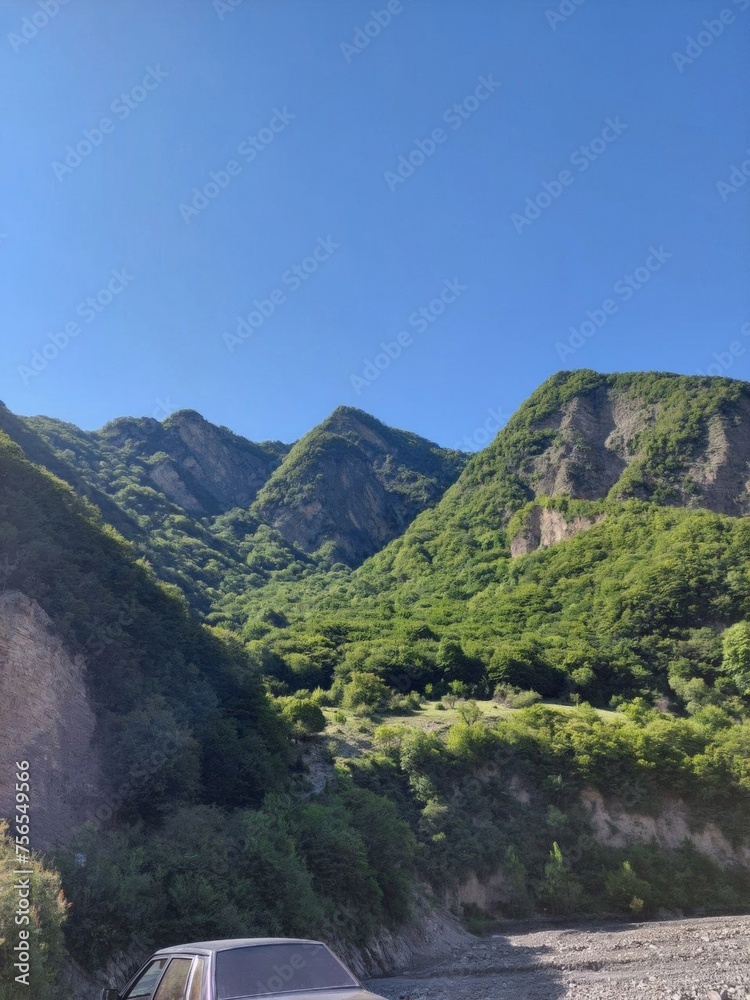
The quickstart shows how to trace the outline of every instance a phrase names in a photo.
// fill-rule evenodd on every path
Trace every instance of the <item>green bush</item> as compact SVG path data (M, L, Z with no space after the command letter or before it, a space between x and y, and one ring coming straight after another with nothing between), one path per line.
M581 908L583 899L583 889L579 880L565 861L558 844L554 842L548 860L544 868L544 876L540 893L541 900L552 913L569 917Z
M367 714L384 708L388 701L390 696L389 690L385 683L376 675L368 672L355 671L343 689L342 704L344 708L360 714Z
M59 979L65 957L63 929L67 905L61 890L59 874L37 855L30 855L19 861L6 823L0 820L0 1000L19 1000L24 997L34 1000L59 1000L62 994ZM29 962L17 964L24 954L15 949L24 945L28 946ZM22 900L16 885L28 880L29 885L22 890L29 895ZM19 869L31 871L31 875L16 875Z
M304 738L322 732L326 726L326 719L319 705L310 698L303 698L294 697L282 700L282 714L298 738Z
M636 916L649 911L653 893L650 883L636 874L630 862L626 860L619 869L608 874L605 881L605 891L607 900L618 910Z

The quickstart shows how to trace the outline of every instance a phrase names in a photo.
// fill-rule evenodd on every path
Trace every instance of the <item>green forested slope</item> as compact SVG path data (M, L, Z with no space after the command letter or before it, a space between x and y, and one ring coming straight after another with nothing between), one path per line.
M158 578L179 587L197 612L209 617L223 596L255 590L275 581L294 582L329 568L338 557L356 563L397 535L416 514L437 500L457 476L466 459L460 453L442 449L416 435L390 428L360 411L342 407L291 449L279 442L254 443L210 423L192 411L180 411L160 422L151 418L121 418L92 433L48 417L16 417L0 404L0 428L23 447L28 458L51 471L99 507L107 523L114 525L149 562ZM349 477L340 477L342 448L354 464ZM379 500L368 511L366 499L375 495Z
M659 375L604 376L581 372L551 379L517 413L491 446L475 457L438 505L420 515L403 534L351 575L291 588L283 584L228 599L222 604L230 622L246 619L253 650L276 676L293 685L305 657L312 661L303 686L309 686L314 663L324 687L336 677L344 684L353 671L373 672L397 687L443 691L452 680L464 681L486 696L499 682L534 689L545 695L581 697L601 705L637 695L672 698L676 706L720 702L734 711L744 710L743 678L721 660L722 631L748 617L749 528L747 519L702 509L714 499L700 482L703 458L710 453L711 420L742 430L750 445L750 425L743 423L750 390L744 383ZM573 416L593 399L599 412L616 404L627 419L629 438L611 422L604 425L620 452L614 472L589 455L597 434L587 413L589 438L560 418L572 404ZM564 525L578 525L579 533L552 546L512 557L511 545L540 511ZM545 496L549 465L567 470L567 495ZM725 493L718 505L740 507L744 496L738 486L736 498ZM747 473L737 455L728 456L739 463L736 479Z
M646 844L614 849L596 841L581 794L593 789L646 816L680 808L695 827L713 823L732 852L750 837L750 522L747 518L750 386L722 379L578 372L558 375L538 390L485 451L474 456L438 504L415 517L403 534L354 570L288 541L262 519L321 498L321 454L360 457L383 432L357 413L357 442L331 427L313 435L261 488L256 506L198 518L144 483L126 464L111 500L146 540L134 550L61 482L29 464L7 440L0 456L0 542L12 585L37 598L74 649L86 649L109 775L138 763L165 732L176 742L178 754L102 828L83 830L55 856L73 906L66 925L69 947L93 967L130 944L250 933L309 934L360 943L380 926L404 921L416 885L449 895L465 878L502 872L508 890L494 915L720 911L750 907L748 870L705 857L688 845L673 851ZM412 460L408 474L379 459L371 465L393 491L432 497L440 477ZM420 729L420 702L458 701L458 720L441 735ZM198 625L181 594L159 584L136 556L145 553L164 578L171 572L216 628ZM37 462L67 462L79 477L85 463L71 443L72 459L31 434L24 442ZM335 770L327 763L322 710L347 732ZM471 702L494 695L506 706L551 702L486 718ZM299 754L313 740L320 792L307 790ZM71 862L76 850L87 855L85 868ZM355 755L346 740L354 734L362 741ZM487 915L466 913L478 927Z
M359 940L380 925L406 916L412 867L411 834L390 803L345 781L316 806L298 798L298 749L291 724L267 696L240 642L200 624L177 589L160 584L136 557L131 546L101 521L98 511L59 480L25 460L20 448L0 433L0 537L3 588L18 589L41 604L71 651L86 656L88 688L97 719L97 741L107 784L101 791L107 806L99 823L89 824L50 857L63 875L63 889L70 905L65 930L71 953L88 969L96 968L119 949L165 944L178 938L241 934L322 932ZM0 972L5 976L12 962L13 936L4 901L0 911ZM57 951L36 979L34 998L61 995L53 984ZM60 906L42 909L36 912L52 941L63 913ZM0 858L4 865L14 851L0 829ZM338 878L344 874L357 892L351 895ZM74 861L76 853L87 857L83 868Z

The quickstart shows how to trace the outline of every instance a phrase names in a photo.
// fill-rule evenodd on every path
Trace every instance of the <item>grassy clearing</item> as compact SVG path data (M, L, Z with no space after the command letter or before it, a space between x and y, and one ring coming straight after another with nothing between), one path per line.
M327 722L325 734L337 743L337 757L357 756L373 747L373 733L381 725L400 726L444 735L460 719L457 707L447 708L437 701L428 701L416 710L408 713L386 712L370 717L358 716L350 712L344 712L345 722L337 721L335 717L340 716L341 710L337 708L322 708ZM475 703L482 713L483 720L488 722L501 721L508 718L518 710L501 705L491 700L480 700ZM575 706L543 701L545 706L566 715L576 712ZM613 721L622 717L619 713L605 710L597 710L597 714L604 720Z

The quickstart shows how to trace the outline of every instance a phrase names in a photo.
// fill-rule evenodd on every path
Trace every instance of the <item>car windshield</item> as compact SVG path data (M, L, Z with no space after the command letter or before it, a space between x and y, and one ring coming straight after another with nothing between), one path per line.
M327 947L320 944L280 944L251 946L218 952L216 956L216 974L217 1000L223 1000L311 990L335 989L357 987L357 982Z

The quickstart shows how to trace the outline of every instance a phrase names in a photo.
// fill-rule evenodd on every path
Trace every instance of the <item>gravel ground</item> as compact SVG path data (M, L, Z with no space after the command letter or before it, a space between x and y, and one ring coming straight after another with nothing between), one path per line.
M659 921L655 922L577 926L568 930L534 925L481 939L441 959L415 959L411 969L400 976L369 981L370 990L392 1000L578 1000L750 1000L750 916Z

